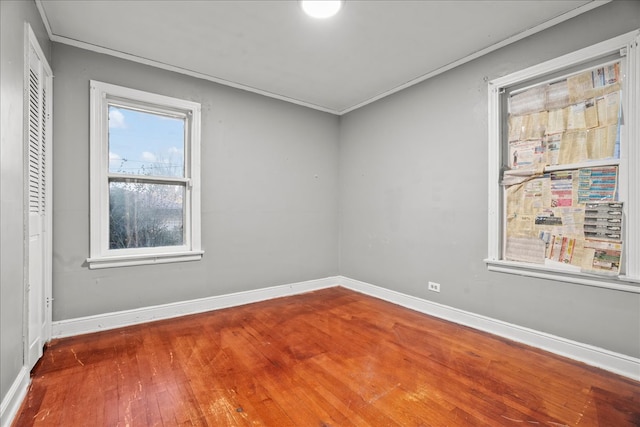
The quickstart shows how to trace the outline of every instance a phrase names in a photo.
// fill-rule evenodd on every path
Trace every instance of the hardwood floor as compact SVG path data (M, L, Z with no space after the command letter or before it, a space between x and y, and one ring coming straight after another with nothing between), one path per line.
M431 317L342 288L330 289L218 311L53 341L32 373L33 382L13 426L404 426L600 426L615 427L640 425L640 383L529 347Z

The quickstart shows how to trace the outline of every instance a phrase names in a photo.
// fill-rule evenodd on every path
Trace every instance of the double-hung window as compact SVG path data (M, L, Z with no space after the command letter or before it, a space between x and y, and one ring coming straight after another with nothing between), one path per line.
M90 81L90 88L90 256L88 262L90 268L99 268L198 260L202 258L200 239L200 104L96 81Z
M635 31L492 81L489 85L489 206L488 264L489 270L570 282L640 293L640 211L640 57L639 53L640 31Z

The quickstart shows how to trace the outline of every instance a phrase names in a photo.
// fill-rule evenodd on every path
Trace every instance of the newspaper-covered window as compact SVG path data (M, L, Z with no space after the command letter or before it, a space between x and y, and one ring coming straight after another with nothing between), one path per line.
M638 121L637 77L633 71L638 69L637 49L638 31L631 34L490 82L490 158L490 213L489 264L541 271L554 272L569 276L640 282L640 264L639 241L640 215L638 207L640 155L637 127Z
M621 83L619 60L523 90L511 92L507 99L507 120L508 132L504 141L508 155L505 163L502 183L505 188L506 208L503 213L505 226L504 260L574 267L583 271L614 275L619 275L623 243L621 233L623 204L617 192L620 151ZM598 214L596 221L586 222L585 213L593 207ZM599 166L593 167L589 164L597 160ZM600 245L598 240L607 240L606 244Z

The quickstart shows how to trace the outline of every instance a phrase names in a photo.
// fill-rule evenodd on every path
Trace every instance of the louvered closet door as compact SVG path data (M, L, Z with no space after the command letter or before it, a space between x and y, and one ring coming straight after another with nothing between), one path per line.
M49 154L49 136L50 122L48 100L50 84L50 77L34 48L30 45L28 83L27 131L28 209L29 213L28 274L27 298L28 302L27 363L30 369L42 355L44 343L46 339L47 317L46 313L47 303L45 291L50 253L50 247L47 243L49 218L48 196Z

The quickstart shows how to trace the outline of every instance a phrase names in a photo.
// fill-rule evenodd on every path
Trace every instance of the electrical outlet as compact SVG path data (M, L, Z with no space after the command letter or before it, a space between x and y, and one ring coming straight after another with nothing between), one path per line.
M433 282L429 281L428 284L428 290L435 292L440 292L440 284L438 283Z

